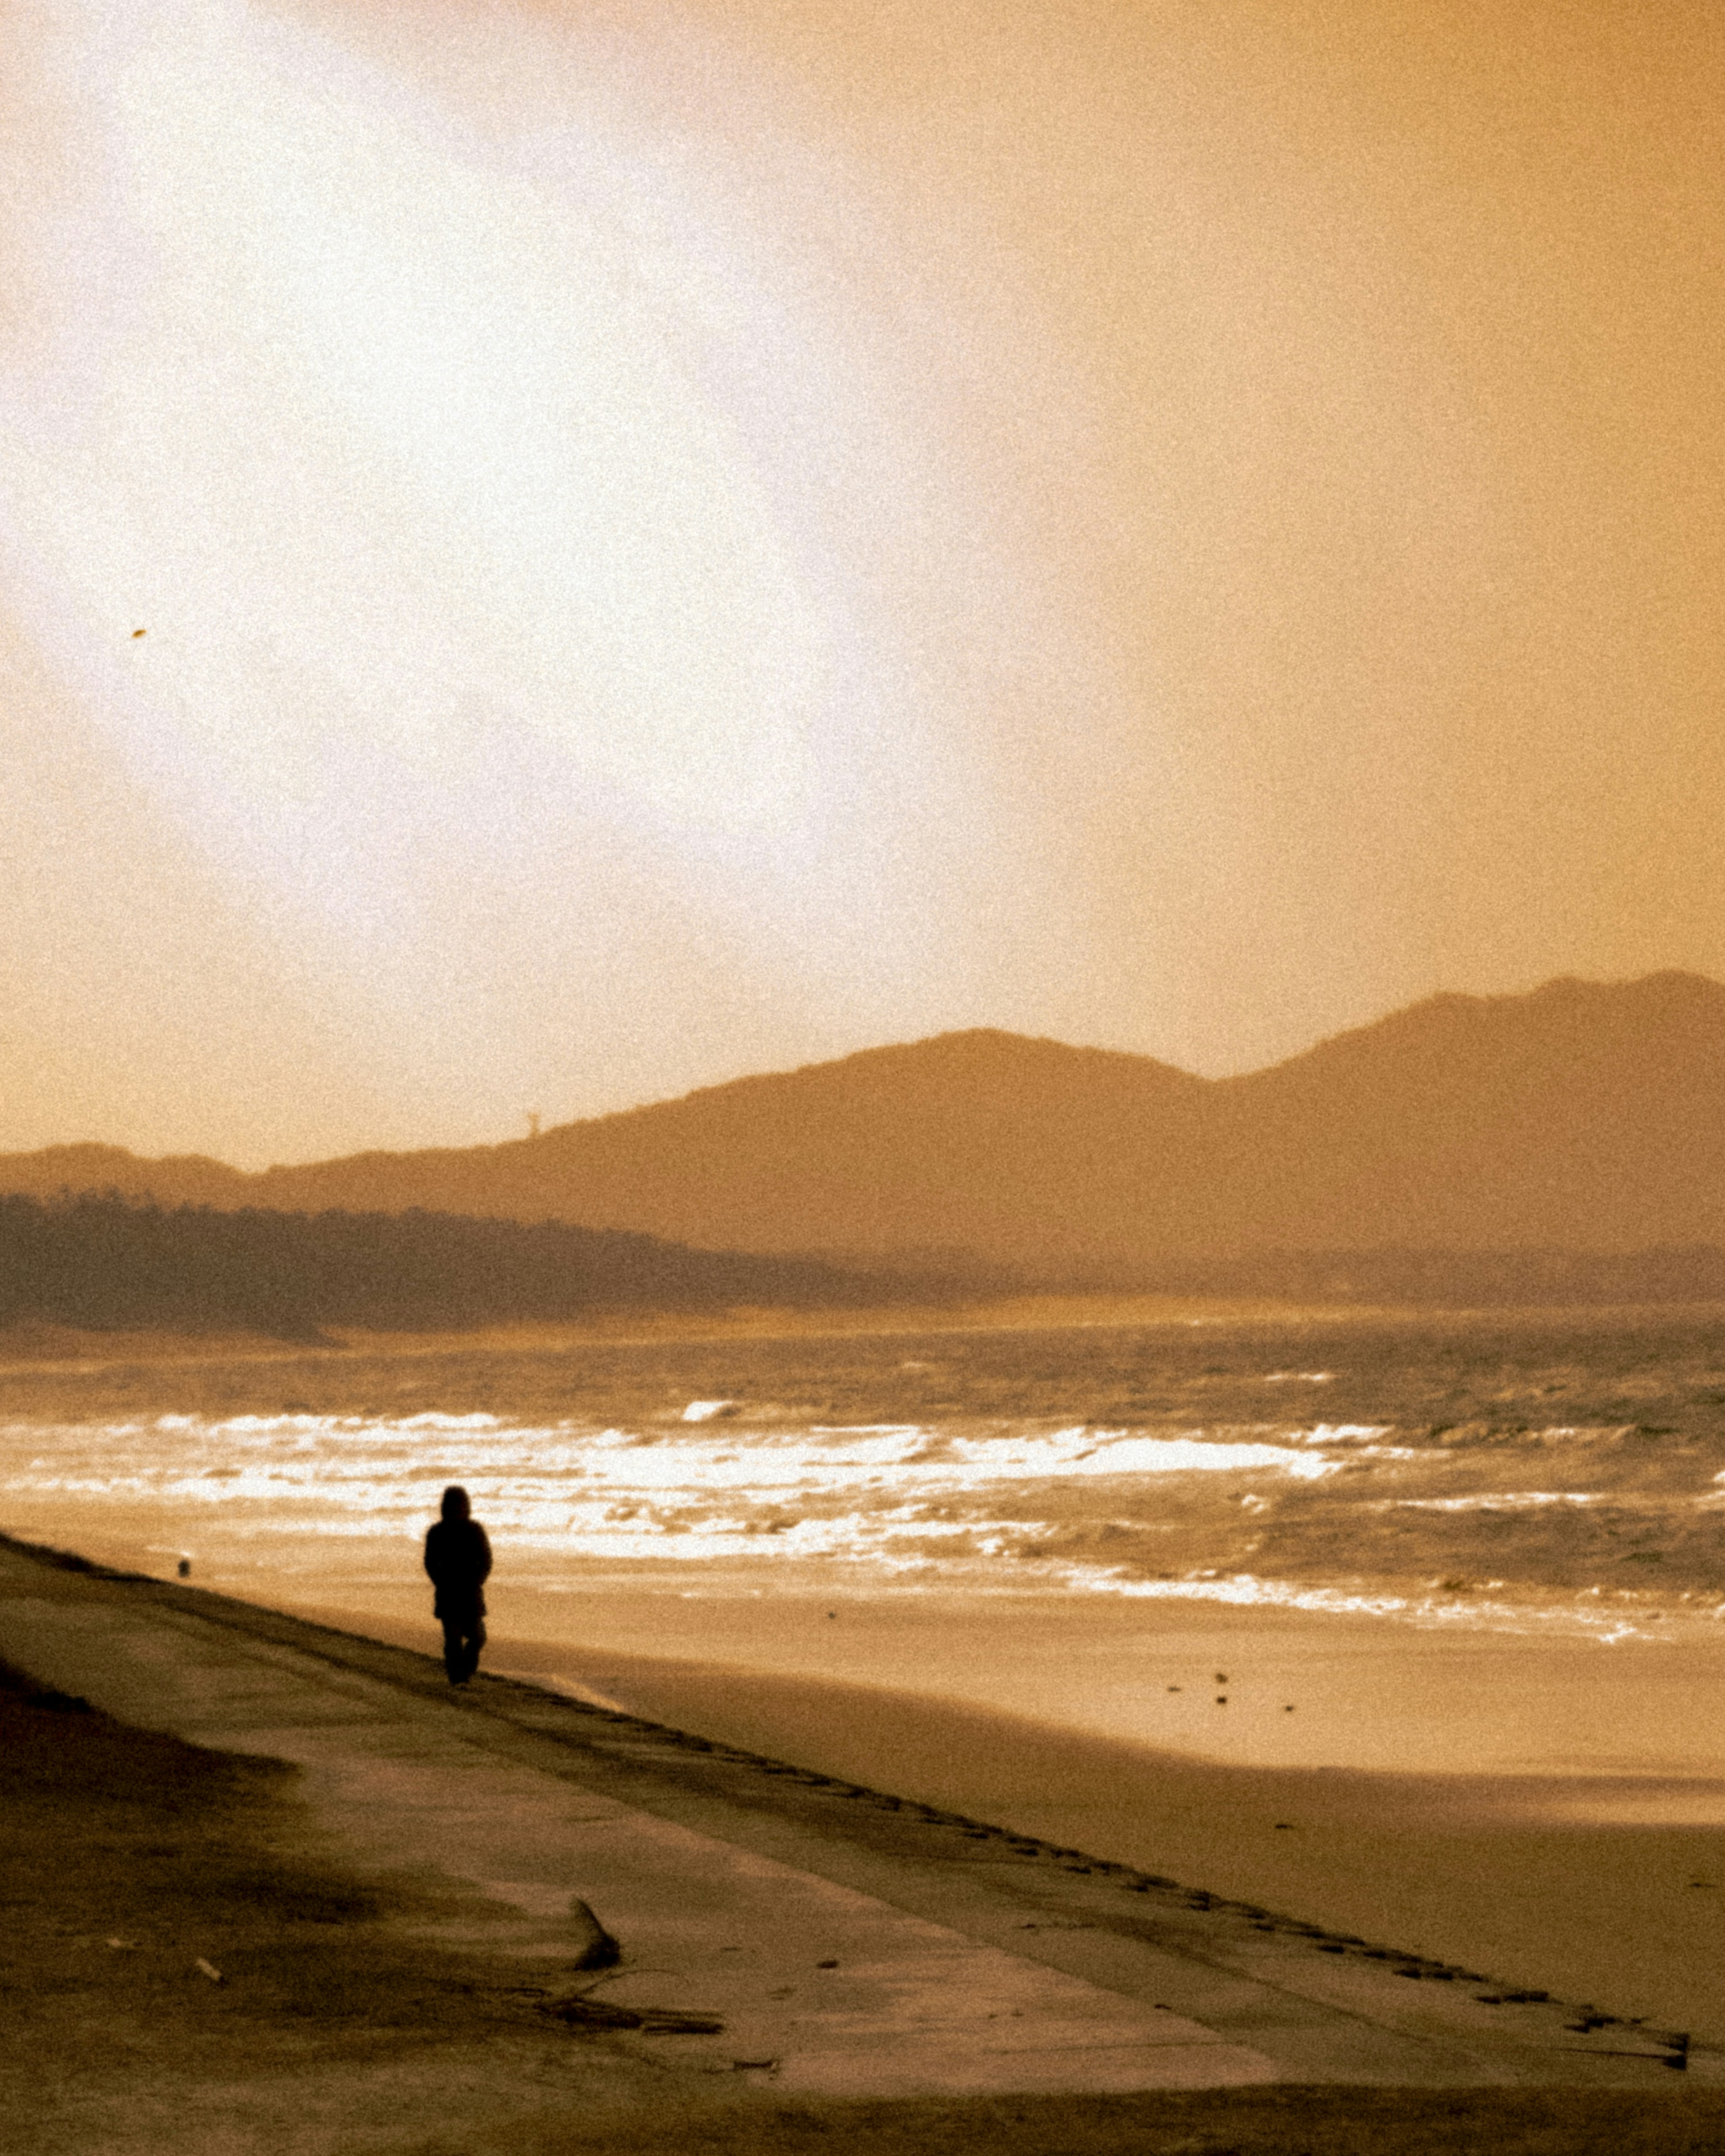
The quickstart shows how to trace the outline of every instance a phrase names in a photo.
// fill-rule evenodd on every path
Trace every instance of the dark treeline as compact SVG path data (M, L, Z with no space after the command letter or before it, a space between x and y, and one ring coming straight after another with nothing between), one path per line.
M108 1193L43 1199L0 1195L0 1326L33 1322L92 1329L245 1330L303 1339L329 1326L435 1331L517 1321L562 1321L603 1309L715 1310L737 1306L853 1306L1009 1291L1016 1284L998 1268L935 1263L930 1252L891 1272L848 1269L838 1262L697 1250L643 1235L412 1210L398 1214L169 1208ZM1707 1244L1613 1255L1549 1250L1480 1252L1399 1250L1253 1253L1126 1277L1090 1276L1034 1285L1282 1301L1472 1307L1725 1301L1725 1250Z
M1389 1249L1355 1251L1279 1251L1239 1255L1158 1274L1153 1285L1161 1291L1191 1295L1452 1307L1564 1306L1725 1301L1725 1250L1715 1245L1657 1247L1621 1254L1545 1249L1491 1251Z
M91 1329L247 1330L303 1338L329 1325L430 1331L512 1321L567 1319L603 1308L714 1309L738 1305L855 1305L904 1294L906 1283L795 1260L699 1250L642 1235L412 1211L401 1214L172 1209L109 1194L0 1198L0 1325L33 1321Z

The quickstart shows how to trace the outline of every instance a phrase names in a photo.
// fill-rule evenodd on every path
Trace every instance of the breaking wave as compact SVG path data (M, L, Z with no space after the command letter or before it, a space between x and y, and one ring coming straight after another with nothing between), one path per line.
M1610 1327L1336 1327L1292 1353L1264 1328L949 1336L443 1354L284 1356L273 1363L0 1374L0 1474L8 1525L77 1543L80 1521L131 1519L151 1549L239 1553L300 1573L338 1548L410 1553L444 1482L463 1482L493 1535L545 1589L675 1568L744 1573L766 1592L805 1586L1173 1596L1367 1613L1421 1624L1577 1628L1609 1640L1718 1613L1725 1460L1725 1337L1669 1322ZM1285 1414L1322 1389L1324 1419Z

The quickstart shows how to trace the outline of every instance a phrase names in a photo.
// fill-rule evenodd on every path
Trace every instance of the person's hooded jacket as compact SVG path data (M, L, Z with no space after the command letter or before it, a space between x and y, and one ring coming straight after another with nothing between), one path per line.
M485 1529L470 1517L465 1502L454 1505L446 1498L443 1516L427 1532L424 1565L435 1588L434 1616L439 1620L484 1616L486 1609L482 1589L492 1568L492 1555Z

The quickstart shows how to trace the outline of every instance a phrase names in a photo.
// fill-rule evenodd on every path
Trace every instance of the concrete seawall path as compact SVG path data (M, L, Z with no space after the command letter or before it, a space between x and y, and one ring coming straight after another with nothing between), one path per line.
M330 1853L360 1878L440 1880L489 1903L485 1948L520 1960L525 1979L567 1972L589 1937L583 1904L620 1943L620 1959L593 1973L588 1996L642 2025L614 2037L674 2072L738 2074L790 2095L848 2097L1216 2088L1276 2082L1424 2088L1532 2086L1671 2087L1673 2076L1725 2082L1725 2057L1596 2008L1507 1993L1481 1972L1456 1970L1085 1856L494 1676L452 1692L436 1660L184 1586L82 1568L0 1539L0 1657L121 1720L210 1747L286 1759ZM480 1935L454 1917L420 1928L456 1945ZM675 2034L652 2025L668 2015L719 2025Z

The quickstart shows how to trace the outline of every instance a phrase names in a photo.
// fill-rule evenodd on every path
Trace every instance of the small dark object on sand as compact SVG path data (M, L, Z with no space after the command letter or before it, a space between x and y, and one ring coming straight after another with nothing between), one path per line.
M577 1938L578 1950L572 1966L579 1970L598 1969L615 1966L621 1958L621 1946L583 1899L571 1897L570 1915Z
M183 1580L190 1576L192 1568L189 1558L182 1558L178 1562L177 1568L177 1577Z
M147 631L143 628L139 628L131 632L131 637L133 640L144 637Z
M1217 1672L1215 1677L1215 1681L1219 1685L1225 1685L1229 1681L1225 1673Z
M1225 1705L1228 1702L1228 1696L1224 1694L1216 1696L1215 1703L1219 1705Z

